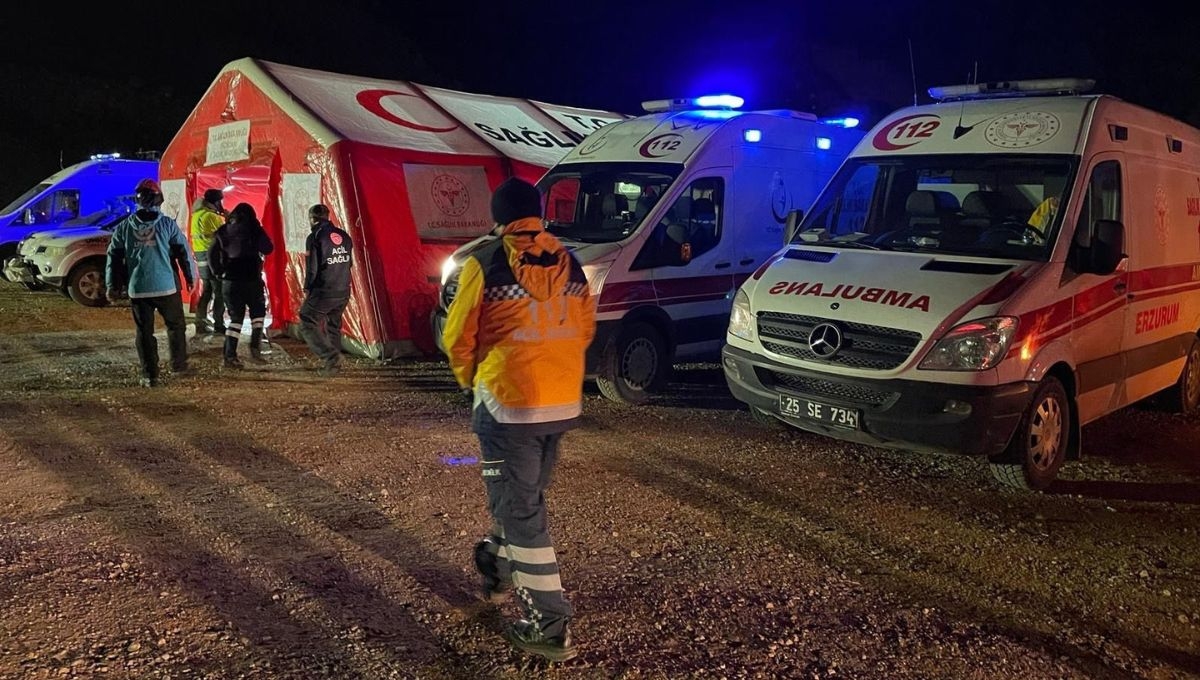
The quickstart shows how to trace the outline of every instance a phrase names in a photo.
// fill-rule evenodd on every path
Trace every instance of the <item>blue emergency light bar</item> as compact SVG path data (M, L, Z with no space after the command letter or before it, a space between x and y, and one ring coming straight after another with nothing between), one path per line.
M857 127L860 123L860 119L853 117L842 117L840 118L832 118L822 119L821 122L825 124L847 128L848 129Z
M698 109L730 110L742 107L744 103L744 99L735 95L724 94L706 95L698 97L655 100L646 101L642 103L643 110L651 113Z

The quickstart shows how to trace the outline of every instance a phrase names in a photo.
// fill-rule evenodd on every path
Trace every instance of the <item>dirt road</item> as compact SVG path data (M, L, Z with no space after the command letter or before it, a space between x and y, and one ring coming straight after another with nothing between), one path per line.
M232 374L220 370L217 346L193 339L196 375L152 389L137 388L128 308L85 309L54 293L32 293L0 283L0 677L223 678L1171 678L1200 676L1200 423L1137 407L1085 428L1086 460L1068 464L1056 489L1037 495L999 489L978 459L885 451L757 425L728 395L716 366L684 367L667 396L638 410L616 406L589 389L585 426L569 435L549 503L565 584L576 610L577 660L551 667L510 651L498 632L512 605L498 610L478 600L469 550L488 524L469 414L442 362L424 361L385 366L359 361L334 380L316 378L302 345L278 338L268 366Z

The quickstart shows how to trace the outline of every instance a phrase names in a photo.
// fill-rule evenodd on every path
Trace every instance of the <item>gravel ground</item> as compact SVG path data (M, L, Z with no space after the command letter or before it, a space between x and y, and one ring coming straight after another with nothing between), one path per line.
M56 294L0 284L0 678L82 677L177 678L1200 678L1200 423L1138 405L1084 429L1085 460L1065 465L1060 483L1043 495L995 487L980 459L882 450L759 425L728 394L716 365L679 366L669 394L642 408L618 407L588 387L583 427L569 434L548 503L565 585L578 613L573 630L581 654L572 662L551 666L511 651L498 632L514 605L495 608L479 600L469 553L488 523L468 411L443 362L411 361L388 366L357 360L339 378L319 379L304 347L289 338L276 338L268 366L232 373L220 370L217 345L192 338L195 375L149 390L137 387L128 308L85 309Z

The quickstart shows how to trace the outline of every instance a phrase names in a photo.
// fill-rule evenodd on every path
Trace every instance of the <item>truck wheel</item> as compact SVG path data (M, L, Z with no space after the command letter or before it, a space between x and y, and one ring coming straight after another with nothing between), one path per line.
M623 328L609 343L604 352L596 381L602 394L613 401L630 404L640 404L645 402L653 392L660 390L665 382L669 366L665 343L660 333L650 324L639 322Z
M1200 412L1200 337L1192 340L1183 370L1176 384L1165 392L1165 406L1174 412L1190 415Z
M69 275L66 289L70 298L81 305L92 307L104 306L108 303L105 294L104 276L101 266L95 262L85 262L76 266Z
M1048 376L1042 382L1022 417L1006 451L989 462L994 478L1006 486L1030 490L1043 490L1049 487L1065 459L1069 439L1071 418L1071 403L1061 382L1053 376Z
M784 427L784 423L769 412L763 409L751 405L749 408L753 420L760 425L774 429L780 429Z

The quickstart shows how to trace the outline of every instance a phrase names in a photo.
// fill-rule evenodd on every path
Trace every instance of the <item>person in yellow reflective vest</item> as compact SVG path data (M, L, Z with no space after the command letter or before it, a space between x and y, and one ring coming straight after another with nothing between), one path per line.
M564 596L555 552L549 535L544 493L550 482L563 433L575 426L581 413L585 354L595 332L595 312L584 271L574 256L543 226L541 197L535 186L515 178L500 184L490 203L494 221L503 226L498 239L474 252L463 264L457 293L450 307L442 338L458 385L473 394L472 428L480 440L483 476L493 523L489 535L476 545L474 562L482 575L485 595L497 602L514 590L526 618L506 627L505 635L515 647L557 662L576 656L568 625L574 612Z
M208 253L217 230L224 224L223 193L220 189L208 189L194 206L190 227L190 239L193 253L198 267L202 288L195 311L194 322L197 335L205 333L225 334L225 307L221 281L212 272L208 263ZM210 302L214 322L210 326L208 320Z

